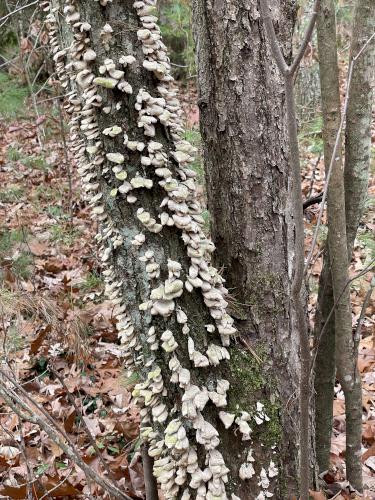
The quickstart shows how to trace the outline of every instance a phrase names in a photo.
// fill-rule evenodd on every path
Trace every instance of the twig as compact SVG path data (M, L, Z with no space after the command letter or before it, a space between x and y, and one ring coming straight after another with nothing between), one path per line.
M323 202L322 201L323 193L320 193L319 195L309 198L303 202L303 210L306 210L309 206Z
M33 491L32 491L34 480L33 481L29 463L27 459L25 444L22 432L22 420L17 415L18 419L18 423L20 435L20 439L19 443L16 436L1 423L0 424L3 431L10 437L12 441L14 441L19 449L22 456L24 460L26 466L27 476L27 480L25 484L26 488L26 500L33 500Z
M312 375L314 371L318 348L320 341L324 334L334 311L342 296L347 287L354 281L367 273L367 272L372 271L372 267L373 267L375 263L375 259L373 259L365 268L352 278L348 280L340 295L333 305L320 332L316 345L314 347L315 351L311 365L310 370Z
M299 437L300 457L300 500L309 500L310 468L310 411L310 348L302 294L302 288L304 280L304 229L303 206L301 182L300 158L296 115L293 77L299 66L314 29L318 10L320 6L320 0L315 0L313 13L301 45L296 57L289 67L281 51L270 15L270 11L267 0L260 1L262 15L273 54L277 65L284 79L290 158L292 174L292 206L295 225L295 269L291 292L300 344L301 369L299 402L300 408L300 433Z
M0 69L4 67L5 66L10 65L15 63L13 62L17 60L19 56L17 56L12 59L5 62L0 65Z
M32 2L16 9L15 10L0 18L0 22L4 21L8 18L20 11L37 4L38 2L39 4L39 0L36 0Z
M290 67L291 74L294 74L298 68L300 64L306 50L307 46L311 39L315 25L319 9L320 4L320 0L315 0L311 17L302 42L295 58Z
M57 444L70 459L94 482L101 486L104 490L109 492L115 498L126 500L131 500L131 497L122 492L112 483L106 479L101 477L84 462L81 458L78 451L67 435L45 410L40 405L30 398L14 379L11 378L7 373L0 369L0 373L16 387L38 410L42 412L45 417L48 416L47 420L51 422L52 426L45 420L41 416L36 414L11 388L7 387L0 380L0 394L6 403L21 419L37 425L44 430L50 439ZM68 441L69 446L57 435L55 428ZM21 408L27 413L22 413Z
M90 442L94 449L99 459L111 480L116 481L108 465L105 461L100 450L99 449L83 417L81 421L86 433L89 438ZM63 379L58 372L54 368L50 362L49 367L50 370L58 380L66 391L67 395L77 414L78 415L82 413L78 407L73 396L70 392Z
M317 224L315 229L312 244L305 264L304 275L306 275L307 270L311 262L311 259L317 242L318 232L321 222L328 191L328 187L331 174L336 157L338 149L340 143L340 139L346 117L348 107L350 90L354 66L355 63L364 52L375 36L375 32L364 44L357 54L352 59L349 66L347 82L347 89L344 104L344 108L342 114L339 128L336 137L334 148L332 154L330 163L324 186L322 202L321 203Z
M348 106L349 98L349 94L353 71L353 63L352 61L349 67L349 71L347 83L347 89L344 106L339 127L337 133L333 150L328 170L326 176L322 199L317 222L314 232L313 238L309 253L305 263L304 272L305 276L310 265L313 254L317 241L319 228L320 228L322 218L324 211L325 204L328 192L328 188L331 175L336 158L337 153L340 142L341 135L345 121Z
M40 117L35 97L33 90L33 86L31 82L29 73L27 65L26 65L22 54L21 53L20 57L23 67L30 95L34 110L34 112L39 119L39 115ZM38 143L41 149L43 149L43 143L41 137L42 134L43 138L45 135L43 126L41 127L41 135L39 129L38 125L36 132L37 132L37 137ZM19 24L20 33L22 34L22 21L20 21ZM18 35L17 36L19 39Z
M374 276L371 281L370 286L366 294L361 310L360 315L358 319L357 325L354 337L354 341L358 347L361 335L362 325L367 307L370 301L371 296L375 286L375 276Z
M32 492L34 481L35 481L32 476L32 471L30 467L30 464L27 458L27 456L25 442L23 434L23 429L22 420L21 420L18 415L18 423L20 438L20 448L23 458L25 462L27 473L27 480L28 478L27 487L27 500L33 500L33 490Z
M37 104L40 104L49 101L63 98L69 95L69 93L67 93L65 94L59 95L48 98L41 100L37 101Z
M68 182L68 198L70 221L70 227L73 227L73 198L72 179L72 175L70 166L70 162L68 156L68 152L66 140L65 135L63 114L60 99L56 100L59 118L59 122L60 134L62 142L64 155L65 168L67 176ZM58 92L55 86L56 95Z
M62 484L67 481L69 477L72 472L72 466L71 468L67 475L57 484L52 488L46 492L43 496L39 498L39 500L43 500L44 499L49 497L47 496L51 496L53 498L54 498L53 495L51 495L52 492L57 490Z

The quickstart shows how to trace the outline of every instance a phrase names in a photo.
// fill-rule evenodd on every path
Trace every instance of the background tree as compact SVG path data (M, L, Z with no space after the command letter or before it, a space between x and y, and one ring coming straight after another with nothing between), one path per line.
M362 487L360 462L362 407L361 400L360 379L357 368L358 344L359 339L352 337L348 276L341 276L340 284L336 284L336 295L333 286L338 274L347 272L348 264L345 260L351 259L355 239L367 196L368 174L370 159L369 151L371 138L370 128L372 95L374 46L371 42L375 12L375 7L368 2L358 1L355 7L349 63L346 103L344 110L346 114L345 145L345 175L342 164L341 141L342 121L345 116L341 117L336 35L335 7L333 2L323 2L318 24L318 39L324 125L324 157L327 175L332 166L331 191L328 191L328 202L337 203L335 210L328 205L329 231L329 241L320 282L315 332L318 346L316 361L315 389L316 413L316 445L318 464L321 471L328 470L332 423L332 412L336 365L339 379L346 395L347 449L346 459L348 479L353 486L360 491ZM333 210L343 219L332 223ZM340 259L337 244L344 253L344 261L339 264ZM344 310L345 318L341 323L339 303ZM332 244L336 248L330 256ZM337 264L336 275L331 274ZM337 185L340 193L338 200Z

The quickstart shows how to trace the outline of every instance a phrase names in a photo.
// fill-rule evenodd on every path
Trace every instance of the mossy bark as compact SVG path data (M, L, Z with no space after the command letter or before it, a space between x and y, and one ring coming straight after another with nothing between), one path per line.
M285 118L285 99L282 79L271 56L260 18L258 3L254 0L225 2L194 0L194 26L197 55L200 118L212 236L217 249L214 262L223 269L232 297L230 309L235 318L239 333L238 355L232 361L233 370L244 379L243 385L251 388L245 392L240 383L230 404L251 404L259 398L269 403L269 409L275 416L270 434L279 437L279 456L282 472L279 478L280 498L290 498L298 492L298 451L299 419L298 415L299 341L292 324L291 281L294 269L294 230L291 206L289 151ZM286 58L290 59L295 10L290 2L276 2L272 4L275 23ZM244 498L252 498L252 483L248 481L248 496ZM260 437L256 447L262 448L264 436Z

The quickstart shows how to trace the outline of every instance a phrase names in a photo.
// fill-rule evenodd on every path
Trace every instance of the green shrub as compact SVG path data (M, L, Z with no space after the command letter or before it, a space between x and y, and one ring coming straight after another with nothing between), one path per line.
M16 202L20 199L21 199L24 193L23 188L18 186L12 185L10 185L10 186L2 190L0 190L0 202L5 203L12 203Z
M24 103L28 93L27 89L19 84L16 79L14 79L7 74L0 71L0 116L7 119L11 119L24 114L25 108Z
M191 18L191 2L188 0L167 0L160 5L159 9L160 25L163 39L169 50L173 73L174 77L178 79L184 79L195 74L195 66L194 45L192 33Z

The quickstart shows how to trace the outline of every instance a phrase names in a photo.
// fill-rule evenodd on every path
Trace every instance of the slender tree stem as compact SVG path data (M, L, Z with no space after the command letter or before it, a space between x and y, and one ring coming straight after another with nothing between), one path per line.
M313 7L313 11L309 23L304 35L304 38L296 55L290 67L290 71L293 75L298 69L307 47L311 39L315 26L320 4L320 0L316 0Z
M288 132L290 152L290 161L293 183L293 213L295 224L295 272L292 287L292 299L295 313L300 345L301 367L300 386L300 500L308 500L309 496L310 470L310 403L310 352L307 323L305 315L304 300L302 296L302 292L304 277L304 233L303 202L301 186L301 175L297 125L295 107L294 84L293 77L299 66L313 32L320 3L320 0L315 1L314 10L302 43L296 57L289 67L286 62L277 39L271 18L267 0L263 0L261 4L262 14L272 51L280 71L284 78Z
M158 500L159 496L158 495L158 491L156 479L153 473L153 459L149 456L148 451L148 447L145 445L143 445L141 450L142 456L143 467L145 484L146 500Z

